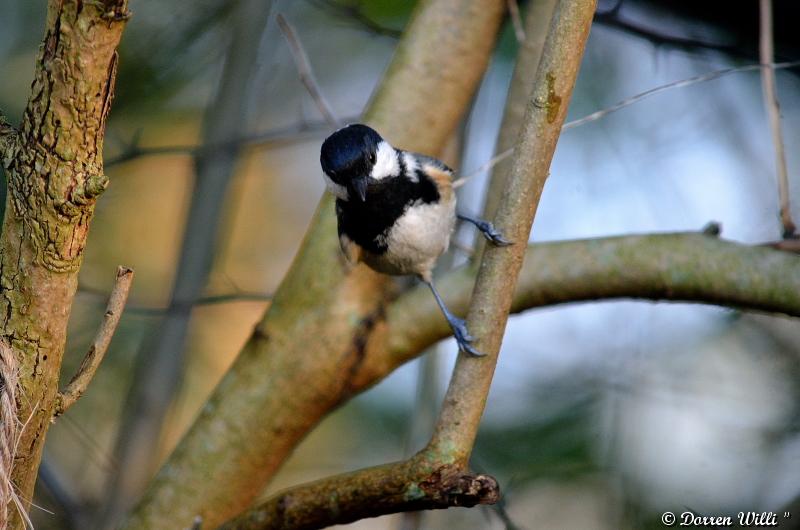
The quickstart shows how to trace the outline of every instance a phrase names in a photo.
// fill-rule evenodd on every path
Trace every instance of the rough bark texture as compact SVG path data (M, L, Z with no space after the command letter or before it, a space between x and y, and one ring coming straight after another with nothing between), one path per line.
M326 414L353 394L350 380L364 359L364 336L376 325L393 290L392 281L361 266L351 270L345 263L338 244L333 202L327 194L322 200L300 250L267 313L194 424L151 485L141 503L127 523L125 528L170 529L188 525L198 513L211 528L245 509L257 495L301 438ZM420 3L381 86L364 118L395 146L437 155L455 128L487 64L504 9L503 0L428 0Z
M499 500L500 492L497 480L487 475L465 473L462 469L448 465L442 465L431 459L431 455L420 454L408 461L369 468L316 481L278 494L239 517L221 526L218 530L311 530L397 512L474 506L478 504L492 504Z
M0 245L0 332L12 347L19 361L20 373L18 400L20 420L26 424L19 441L13 479L22 499L31 499L46 432L53 415L70 308L77 283L77 275L96 199L108 185L102 166L103 134L112 99L117 60L116 49L128 14L126 0L83 2L76 0L51 0L48 5L46 33L39 55L29 101L18 134L4 127L2 157L8 181L8 196Z

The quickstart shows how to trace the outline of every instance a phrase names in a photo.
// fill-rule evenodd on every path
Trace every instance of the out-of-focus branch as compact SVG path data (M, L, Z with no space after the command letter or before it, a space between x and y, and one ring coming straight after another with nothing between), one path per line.
M302 44L293 27L285 18L282 14L277 14L277 22L290 48L295 65L300 79L307 90L318 109L325 119L329 126L335 129L339 127L339 123L330 105L319 86L312 69L308 57Z
M674 233L624 236L533 244L528 246L510 310L515 313L537 308L568 303L624 298L712 304L744 310L777 313L800 317L800 259L795 254L763 246L746 246L701 233ZM351 383L356 391L374 384L427 347L451 334L450 329L423 285L405 293L386 308L385 322L378 323L374 336L367 343L365 361ZM469 306L470 288L474 283L475 271L473 267L464 267L440 277L437 284L448 306L455 312L465 312Z
M475 348L487 355L478 358L460 351L433 437L427 449L440 456L443 461L452 462L466 470L492 380L518 276L521 269L534 216L566 114L590 29L596 5L594 0L560 0L554 9L523 123L515 149L510 175L493 222L505 238L515 243L506 247L486 246L478 273L466 323L476 340Z
M704 49L717 51L736 56L742 56L746 54L735 44L718 43L664 33L656 29L643 26L621 17L621 3L617 3L613 8L604 12L598 12L595 16L595 22L647 40L657 46L666 46L688 50Z
M403 35L401 30L385 26L377 22L365 14L358 5L351 5L333 0L313 0L314 4L342 18L350 19L358 25L373 34L395 38L399 38Z
M130 290L134 275L133 270L126 267L118 267L116 275L115 284L110 295L102 323L92 343L77 372L63 390L59 393L54 415L59 416L71 407L84 393L100 365L108 348L123 313Z
M501 158L493 158L486 166L493 169L484 204L484 217L490 219L495 215L505 185L509 177L510 167L510 156L520 133L530 92L534 82L548 28L557 0L531 0L525 19L525 30L526 38L518 52L513 75L508 92L501 128L497 139L496 150L500 155L509 154ZM478 236L476 242L481 248L484 244L484 237Z
M523 43L526 38L526 34L522 20L518 2L517 0L507 0L509 15L514 29L516 40L517 38L518 43Z
M203 294L212 267L225 200L239 157L239 148L212 152L200 151L195 157L195 181L169 306L166 314L151 336L147 337L140 347L135 371L127 397L115 448L115 458L119 463L119 471L110 478L109 495L104 504L103 527L111 527L139 496L150 478L157 452L162 424L180 384L185 357L184 350L193 303ZM271 2L263 0L246 0L238 3L233 18L225 62L215 97L209 106L203 124L203 144L219 144L241 136L249 114L247 106L254 73L258 63L259 46L271 9Z
M294 261L261 322L195 422L157 476L124 528L170 529L187 525L197 514L212 528L246 508L302 437L328 412L350 396L350 374L356 373L364 359L364 339L379 322L395 286L390 279L361 267L348 268L339 248L332 198L326 193ZM421 0L364 119L392 143L409 150L438 154L453 132L473 94L489 60L505 8L505 0Z
M789 191L789 180L782 132L778 97L774 69L772 65L774 58L774 48L772 6L772 0L760 0L760 25L759 54L761 66L761 77L764 106L767 112L775 151L775 158L779 195L780 217L783 228L783 237L788 238L795 236L796 227L791 214Z
M249 301L264 302L269 302L273 296L266 293L250 292L242 291L201 297L194 302L193 307L223 304L235 302ZM128 303L125 310L130 314L151 315L155 316L164 314L168 311L168 307L151 306ZM89 287L80 287L78 293L101 297L106 297L110 295L103 290Z
M336 524L344 524L366 518L407 511L437 509L453 507L470 507L480 504L492 504L499 499L499 487L495 479L486 475L465 473L460 469L431 460L429 455L420 454L408 461L384 465L332 477L289 489L274 496L237 518L221 526L218 530L287 530L324 528Z
M264 148L269 146L307 140L329 130L330 126L324 121L307 122L302 121L297 124L278 128L260 133L238 137L234 134L231 138L220 141L205 143L201 145L170 145L150 147L140 147L137 136L124 148L123 152L106 162L106 167L122 164L142 157L162 155L184 154L195 157L203 155L216 155L224 151L238 152L242 149L248 147L260 147ZM357 117L349 117L347 121L354 121ZM237 134L243 132L238 130Z

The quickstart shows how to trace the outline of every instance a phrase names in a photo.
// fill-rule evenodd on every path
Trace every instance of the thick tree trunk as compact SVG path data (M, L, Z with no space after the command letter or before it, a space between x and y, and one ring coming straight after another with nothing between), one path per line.
M18 419L22 424L12 478L21 499L31 499L46 433L53 417L68 319L95 201L108 184L102 166L103 134L112 99L117 60L116 49L128 14L126 0L109 0L93 3L76 0L50 0L48 7L46 33L39 55L30 97L19 132L5 130L2 156L8 183L8 196L0 244L0 327L3 338L10 344L18 364L19 386L17 393Z

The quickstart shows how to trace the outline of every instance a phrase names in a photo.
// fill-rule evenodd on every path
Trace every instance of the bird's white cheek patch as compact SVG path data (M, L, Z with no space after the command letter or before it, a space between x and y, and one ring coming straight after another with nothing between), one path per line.
M417 173L417 171L419 168L419 164L415 156L405 151L402 156L406 167L406 177L413 182L418 182L419 180Z
M397 156L397 151L385 141L381 141L378 145L376 155L376 160L369 176L377 180L391 176L395 176L399 174L400 168Z
M347 189L343 186L334 182L328 175L323 172L324 179L328 190L334 195L338 198L347 201L349 197Z

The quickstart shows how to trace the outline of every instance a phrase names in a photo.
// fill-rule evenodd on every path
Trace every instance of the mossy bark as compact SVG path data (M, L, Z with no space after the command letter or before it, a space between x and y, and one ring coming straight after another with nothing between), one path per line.
M51 0L48 5L46 32L39 54L30 96L19 131L4 129L2 160L7 174L8 193L0 245L0 331L14 350L19 366L18 411L23 426L12 477L21 499L31 499L46 433L53 416L70 309L77 284L77 276L96 200L108 184L102 166L103 134L112 99L117 61L116 49L128 14L126 0L95 2Z

